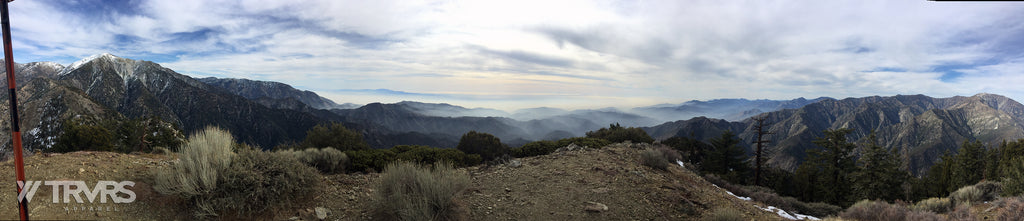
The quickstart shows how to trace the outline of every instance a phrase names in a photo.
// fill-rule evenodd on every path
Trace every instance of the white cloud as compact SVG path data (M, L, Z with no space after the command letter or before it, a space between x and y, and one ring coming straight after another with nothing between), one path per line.
M1024 98L1024 92L1004 84L1024 81L1015 76L1024 69L1020 62L1024 26L1019 23L1024 7L1003 3L886 1L388 1L144 1L123 13L108 13L111 19L88 19L96 13L73 12L53 6L61 2L12 2L16 32L16 49L27 57L65 59L108 51L124 57L144 59L157 55L176 57L162 64L185 74L276 80L322 92L333 89L390 89L417 93L451 95L421 99L455 99L444 102L474 106L485 104L497 106L623 106L730 97L783 99L824 96L840 97L921 93L936 96L967 95L982 92L1004 93L1014 98ZM943 67L952 65L968 67L961 78L943 81ZM384 99L379 97L351 95L348 99ZM345 94L332 93L341 102L347 102ZM133 36L133 42L118 41L118 37Z

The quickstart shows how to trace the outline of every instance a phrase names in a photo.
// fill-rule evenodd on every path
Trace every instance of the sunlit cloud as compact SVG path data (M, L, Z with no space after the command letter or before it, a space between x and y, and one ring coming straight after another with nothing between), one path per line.
M874 95L923 94L934 96L971 95L982 92L997 93L1024 100L1024 91L1013 86L1023 82L1024 61L1024 6L1011 3L896 1L376 1L18 1L11 3L15 53L19 62L52 61L67 64L90 55L107 52L127 58L152 60L186 75L243 78L278 81L318 92L340 103L394 102L404 100L448 103L472 107L523 108L541 106L588 108L634 106L718 98L789 99L797 97L853 97Z

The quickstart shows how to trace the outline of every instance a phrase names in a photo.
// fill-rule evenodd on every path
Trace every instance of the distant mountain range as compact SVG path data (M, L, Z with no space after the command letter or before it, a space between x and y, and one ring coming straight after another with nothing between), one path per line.
M819 148L810 142L820 136L827 129L850 128L854 130L850 137L852 141L862 142L872 130L876 132L879 144L889 148L899 149L912 172L921 173L946 151L955 153L963 141L981 141L989 146L994 146L1005 140L1016 140L1024 137L1024 105L1006 97L992 94L979 94L969 97L934 98L922 95L908 95L904 96L851 98L840 100L826 99L795 109L786 109L757 115L766 118L770 128L772 144L768 146L772 152L769 164L792 170L806 157L805 150ZM719 135L726 130L733 131L746 142L742 143L749 147L756 135L751 118L736 122L705 118L694 118L645 128L653 136L660 138L680 136L705 140Z
M809 100L804 98L800 98L792 100L758 100L736 99L719 99L707 101L703 101L695 100L676 105L670 104L654 105L654 106L634 108L632 112L638 114L667 121L673 121L681 119L689 119L695 117L704 117L728 120L729 121L738 121L763 113L786 109L800 108L808 104L815 103L824 100L830 100L833 98L823 97Z
M918 173L933 163L938 156L947 151L955 151L962 141L980 140L990 145L1006 140L1024 138L1024 105L1005 97L991 94L980 94L969 97L933 98L921 95L835 99L824 97L812 99L773 100L724 99L659 105L622 110L613 108L585 110L567 110L545 107L516 110L511 113L499 110L407 101L392 104L374 103L361 106L348 103L340 104L309 91L298 90L284 83L243 79L194 78L180 74L152 62L122 58L109 54L100 54L76 62L66 67L52 62L36 62L17 65L19 99L26 148L42 149L53 145L64 120L76 117L123 119L154 116L180 126L187 134L211 124L230 130L239 141L267 148L304 139L305 131L317 124L339 122L363 134L368 143L377 149L402 144L454 147L462 134L472 130L493 134L512 147L536 140L551 140L577 136L616 123L626 126L642 127L658 140L679 136L706 140L727 131L735 131L747 147L754 138L751 116L766 117L770 124L772 165L792 170L802 161L807 149L818 148L811 143L824 129L853 128L852 140L859 141L872 131L877 131L879 143L904 153L910 169ZM5 118L0 118L0 129L11 130ZM0 105L0 115L9 116L7 105ZM9 145L9 137L0 136L0 144ZM0 96L5 103L8 96Z

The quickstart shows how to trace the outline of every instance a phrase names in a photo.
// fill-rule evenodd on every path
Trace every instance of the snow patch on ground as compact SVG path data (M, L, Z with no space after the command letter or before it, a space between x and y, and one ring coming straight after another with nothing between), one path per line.
M753 205L756 207L765 211L775 213L781 217L784 218L791 220L820 220L819 218L807 215L792 213L790 213L784 210L777 208L773 206L768 206L767 208L761 207L757 205Z
M733 196L739 199L746 201L751 201L751 198L749 197L744 197L738 196L729 191L726 191L727 194L728 192L728 194Z
M680 167L685 168L684 163L684 162L677 160L676 162Z
M820 220L819 218L807 215L799 214L795 213L791 213L781 209L773 206L769 206L766 208L761 207L757 205L753 205L754 207L770 212L775 213L781 217L791 220ZM726 190L725 192L730 195L742 200L747 201L753 200L749 197L744 197L738 196L734 194L730 191ZM722 189L722 188L714 184L711 184L717 188ZM681 164L681 162L676 162Z

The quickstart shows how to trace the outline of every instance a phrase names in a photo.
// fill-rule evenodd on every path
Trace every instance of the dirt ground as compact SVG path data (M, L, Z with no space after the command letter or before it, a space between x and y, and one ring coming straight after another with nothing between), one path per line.
M667 171L656 170L640 165L640 149L621 144L599 149L588 149L556 152L550 155L518 159L521 165L515 166L508 164L462 168L471 178L471 186L456 199L466 208L469 220L684 220L697 219L716 208L731 207L743 212L745 218L756 220L781 220L777 215L754 208L751 202L738 199L713 186L689 170L672 164ZM31 219L143 220L190 220L194 219L186 204L178 198L159 194L152 189L154 168L167 167L171 162L171 157L165 155L143 154L123 154L104 152L76 152L64 154L36 154L26 159L27 180L83 180L92 189L98 180L135 181L135 186L127 187L137 195L133 203L73 203L52 203L52 186L41 185L29 204ZM326 220L369 220L369 204L380 174L339 174L322 176L323 183L315 196L307 201L288 208L278 208L259 217L249 217L244 219L281 220L316 220L315 207L322 207L331 210ZM0 185L0 219L18 219L13 161L0 163L0 174L8 178L9 185ZM586 211L587 206L594 207L596 202L606 206L608 210ZM218 217L225 220L242 219L237 217Z

